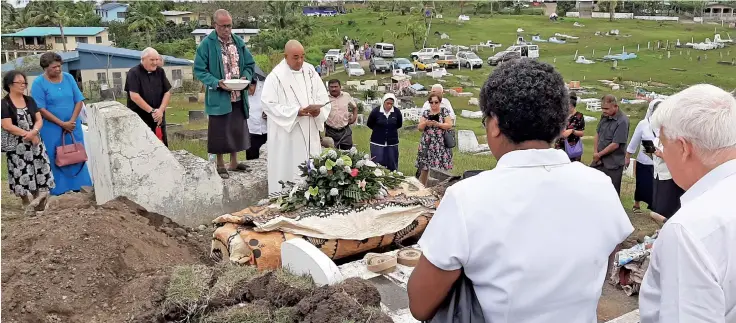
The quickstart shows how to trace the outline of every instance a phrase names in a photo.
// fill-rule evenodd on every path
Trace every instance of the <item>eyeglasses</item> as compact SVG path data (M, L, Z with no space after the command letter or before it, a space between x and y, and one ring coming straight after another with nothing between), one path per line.
M438 104L441 102L437 101L430 101L431 104Z
M486 129L486 124L488 116L484 115L482 118L481 123L484 129L485 127Z
M232 24L223 25L217 24L215 25L225 29L232 29Z
M28 83L26 82L11 82L14 84L26 85L27 87Z

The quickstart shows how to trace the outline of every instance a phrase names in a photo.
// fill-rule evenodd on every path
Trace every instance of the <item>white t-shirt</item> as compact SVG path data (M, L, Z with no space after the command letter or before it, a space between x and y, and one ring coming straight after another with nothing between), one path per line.
M639 299L641 319L641 323L688 323L692 322L725 323L736 323L736 205L733 200L736 193L736 160L732 160L717 167L700 179L681 197L682 208L667 221L654 244L650 263L641 287Z
M572 164L564 151L552 149L515 151L504 154L495 168L459 182L448 188L436 212L419 242L425 257L438 268L449 271L464 268L466 274L472 281L487 322L500 323L592 323L597 322L596 311L610 254L633 230L610 179L602 173L577 162Z

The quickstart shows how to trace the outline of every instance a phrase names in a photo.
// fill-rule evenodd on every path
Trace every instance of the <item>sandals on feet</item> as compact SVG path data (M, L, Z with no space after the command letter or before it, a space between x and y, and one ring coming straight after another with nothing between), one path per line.
M228 179L229 177L228 171L226 168L222 167L223 168L217 168L217 172L219 176L223 179Z
M238 163L236 167L232 169L231 170L231 171L240 172L247 172L251 169L244 163Z
M638 214L642 213L641 209L638 207L633 207L633 212L634 214Z

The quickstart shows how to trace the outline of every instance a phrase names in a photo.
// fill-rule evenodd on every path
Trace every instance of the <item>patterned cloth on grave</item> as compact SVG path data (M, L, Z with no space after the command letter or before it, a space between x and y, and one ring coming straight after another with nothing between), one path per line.
M615 254L609 278L612 285L620 287L629 297L638 293L650 261L651 249L657 234L652 237L645 237L643 242L628 249L621 250Z
M211 251L213 257L243 264L255 265L260 269L271 269L280 267L281 242L296 238L302 238L313 244L332 259L338 259L392 244L417 235L424 231L440 199L433 189L424 188L415 178L410 178L399 188L389 191L389 197L365 202L355 207L306 208L283 214L274 205L250 207L238 212L217 217L212 223L221 226L214 231Z

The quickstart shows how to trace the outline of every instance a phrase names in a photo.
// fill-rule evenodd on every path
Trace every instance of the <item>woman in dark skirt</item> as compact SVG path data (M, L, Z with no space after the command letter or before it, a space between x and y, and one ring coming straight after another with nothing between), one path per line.
M661 157L663 148L660 142L657 131L653 131L654 137L653 143L656 149L652 157L654 164L654 174L653 197L652 205L650 208L652 212L651 216L659 222L664 222L677 212L681 206L680 197L684 194L684 190L675 183L665 162ZM645 120L649 120L651 116L656 110L661 100L651 102Z
M642 145L642 141L652 141L656 138L651 130L648 119L645 118L638 123L628 145L625 158L626 166L629 167L631 156L639 150L636 156L635 171L636 187L634 195L634 200L633 213L641 213L641 208L640 203L645 202L650 210L652 206L654 173L653 166L653 160Z
M401 111L395 107L396 97L390 93L386 93L382 100L382 106L374 108L369 115L366 125L372 130L370 141L371 156L373 161L383 166L392 171L398 170L399 151L398 144L399 144L398 131L402 126L403 121Z

